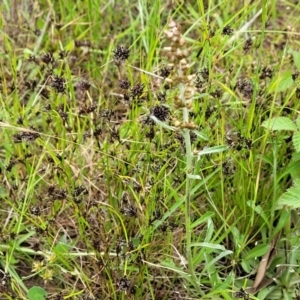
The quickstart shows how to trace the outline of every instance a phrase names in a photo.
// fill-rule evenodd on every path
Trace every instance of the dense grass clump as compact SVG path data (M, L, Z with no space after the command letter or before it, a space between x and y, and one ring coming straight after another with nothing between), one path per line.
M299 238L300 138L299 97L300 51L298 37L300 4L296 1L151 1L38 1L8 1L0 4L2 12L0 26L0 128L1 149L0 172L0 299L300 299Z

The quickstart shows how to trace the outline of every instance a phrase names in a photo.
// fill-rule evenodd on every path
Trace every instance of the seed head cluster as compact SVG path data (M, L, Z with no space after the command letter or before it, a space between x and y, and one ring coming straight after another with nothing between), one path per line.
M137 98L141 96L143 93L144 89L144 85L140 83L138 83L134 85L130 91L130 93L133 98Z
M119 65L123 62L129 58L130 50L126 47L124 45L120 45L112 52L114 53L113 58L116 65Z
M228 25L224 27L222 31L223 36L224 35L228 35L229 36L233 34L233 29Z
M51 64L49 63L53 64L55 61L54 57L52 53L48 52L49 53L46 53L42 55L41 56L41 60L46 64Z
M128 79L122 79L124 80L119 80L119 87L124 90L128 90L130 87L130 83Z
M65 93L66 89L65 88L65 79L63 77L57 76L52 76L50 80L50 86L58 93Z
M13 141L16 143L20 143L24 141L27 142L32 142L37 139L40 135L39 133L35 132L21 132L14 135L13 136Z
M170 113L169 108L163 105L158 105L152 108L151 114L161 121L166 121L169 116Z
M235 86L235 88L239 90L242 94L243 96L247 98L251 98L253 94L254 89L253 84L251 80L247 78L239 78Z

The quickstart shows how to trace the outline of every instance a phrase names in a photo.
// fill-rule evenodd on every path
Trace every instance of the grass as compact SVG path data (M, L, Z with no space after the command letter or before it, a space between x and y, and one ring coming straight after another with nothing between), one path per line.
M5 1L1 4L0 41L0 104L1 150L0 217L0 293L2 299L299 299L299 227L298 206L278 205L280 197L299 177L299 156L290 130L276 131L266 124L275 117L285 117L295 122L298 116L300 56L298 30L300 6L297 1L172 1L69 1Z

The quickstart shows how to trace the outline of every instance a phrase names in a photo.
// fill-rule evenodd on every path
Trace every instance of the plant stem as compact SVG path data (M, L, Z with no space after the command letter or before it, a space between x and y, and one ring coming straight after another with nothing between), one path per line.
M191 250L191 233L192 235L191 226L191 207L190 198L191 184L190 180L189 175L192 170L192 163L193 163L191 142L190 135L190 130L188 128L183 129L183 134L185 143L186 159L186 174L185 178L186 182L185 205L185 220L186 242L186 252L188 264L188 269L196 290L198 294L203 295L203 293L201 290L199 282L198 284L198 279L194 271L192 251ZM188 123L189 119L189 113L187 107L182 107L183 119L183 123ZM184 95L185 86L181 83L179 86L180 98L183 103L187 102Z

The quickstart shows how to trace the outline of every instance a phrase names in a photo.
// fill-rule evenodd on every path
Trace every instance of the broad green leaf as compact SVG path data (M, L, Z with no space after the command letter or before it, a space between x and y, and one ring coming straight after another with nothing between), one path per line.
M277 92L282 92L286 90L294 84L294 81L292 77L292 73L289 71L287 71L282 74L279 79L279 83L277 80L276 84L276 88Z
M248 263L250 262L243 259L241 263L241 266L246 273L250 274L253 269L253 266Z
M290 188L284 193L280 196L278 200L277 209L281 209L284 206L294 209L300 208L300 179L295 179L294 182L294 186Z
M244 260L248 261L247 260L258 257L262 257L268 250L269 249L269 245L267 244L259 244L249 251L247 251L249 252L245 255Z
M30 300L44 300L47 295L47 292L42 288L38 286L34 286L28 290L27 296L29 299Z
M300 152L300 131L296 131L293 135L293 144L296 152Z
M274 117L263 122L261 126L262 126L273 131L282 130L286 130L297 131L297 128L293 121L286 117Z
M300 71L300 52L294 51L293 52L293 60L296 67L297 67L298 71Z

